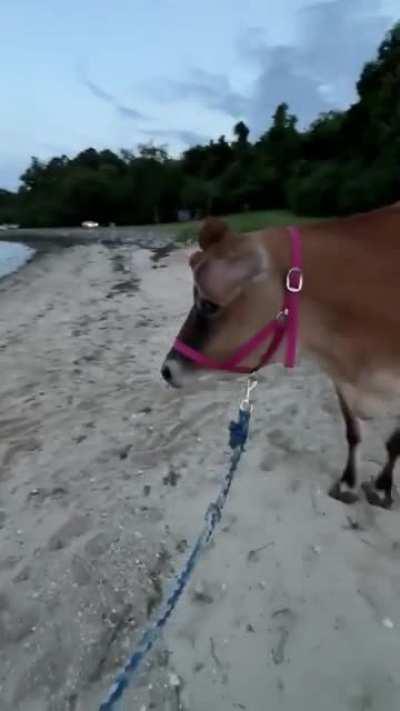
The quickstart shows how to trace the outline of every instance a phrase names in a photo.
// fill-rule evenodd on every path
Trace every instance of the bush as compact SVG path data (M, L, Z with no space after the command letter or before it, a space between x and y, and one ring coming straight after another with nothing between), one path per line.
M298 214L326 216L336 214L338 207L338 186L340 179L340 168L337 162L325 161L312 164L299 164L287 184L287 199L289 208Z

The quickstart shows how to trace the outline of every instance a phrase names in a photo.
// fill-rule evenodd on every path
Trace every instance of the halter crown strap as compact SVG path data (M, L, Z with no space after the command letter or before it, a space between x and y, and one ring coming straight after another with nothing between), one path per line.
M292 225L289 229L289 233L291 237L291 268L287 274L285 287L284 308L288 311L287 336L287 342L285 364L287 368L294 368L296 361L299 324L299 295L303 286L302 258L301 247L301 238L299 228Z

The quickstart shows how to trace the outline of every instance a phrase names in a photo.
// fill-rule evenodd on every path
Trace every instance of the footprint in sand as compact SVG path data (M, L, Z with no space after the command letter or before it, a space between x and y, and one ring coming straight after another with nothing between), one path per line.
M19 455L35 451L41 449L41 443L37 438L31 437L26 439L22 439L12 444L7 448L3 457L3 461L2 463L3 467L9 467Z
M287 654L287 647L295 622L295 613L288 607L279 609L272 613L271 618L271 622L269 628L269 632L271 635L272 645L270 654L274 664L279 665L289 661Z
M321 546L315 545L309 545L305 547L302 556L303 568L306 579L310 577L314 569L317 565L319 561L322 549Z
M73 539L82 535L88 531L90 526L90 521L88 516L78 514L74 514L55 532L52 535L49 540L48 546L50 550L55 551L62 549L68 546Z
M33 633L40 617L39 607L30 603L26 603L23 598L16 596L14 592L9 594L4 591L0 593L0 649L5 648L7 644L19 643L29 635Z

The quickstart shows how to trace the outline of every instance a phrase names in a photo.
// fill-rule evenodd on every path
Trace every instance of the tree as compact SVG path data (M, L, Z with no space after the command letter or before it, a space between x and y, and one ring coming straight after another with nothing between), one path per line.
M6 190L0 189L0 223L14 223L18 222L18 196L14 193L10 191Z
M343 126L344 116L341 112L335 111L330 111L320 115L311 125L304 137L303 145L304 149L304 157L311 161L318 160L330 160L336 158L339 154L343 152Z
M181 193L181 202L183 207L188 210L193 216L199 213L207 213L210 200L210 191L208 182L202 178L190 177L184 183Z
M289 106L283 102L277 108L273 116L272 125L261 137L256 146L256 152L259 160L263 160L270 173L275 176L274 194L276 201L276 207L284 207L286 203L286 183L290 178L295 162L301 158L302 150L302 138L297 129L297 117L289 113Z
M145 159L152 160L162 163L168 159L168 154L165 146L155 146L152 142L147 144L139 144L138 149L140 157Z
M248 142L248 138L250 130L242 120L235 125L233 129L233 133L237 140L237 146L241 149L247 148L249 144Z

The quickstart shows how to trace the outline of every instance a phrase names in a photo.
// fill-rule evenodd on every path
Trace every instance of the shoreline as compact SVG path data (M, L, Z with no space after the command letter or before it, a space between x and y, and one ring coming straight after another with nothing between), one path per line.
M10 275L19 271L29 264L35 257L36 249L22 242L11 242L7 240L0 240L0 281Z
M0 283L4 285L4 280L25 269L34 261L38 261L48 254L55 254L79 246L93 246L98 245L113 249L120 247L133 247L148 250L152 255L152 260L155 264L179 248L173 232L155 228L151 230L147 229L144 234L138 227L112 228L99 228L91 230L80 228L65 229L60 228L4 230L0 232L0 242L15 243L23 245L34 250L30 258L23 264L11 272L0 276Z
M15 269L3 275L0 275L0 285L2 286L15 275L22 273L30 267L34 263L38 262L49 254L56 254L67 248L64 245L54 244L50 242L29 243L21 239L15 240L3 239L1 236L0 241L0 246L2 242L14 242L27 247L33 251L26 261Z
M71 228L47 228L37 229L33 228L6 230L0 231L0 240L15 242L23 242L29 245L43 243L56 244L67 246L90 244L101 244L113 246L120 246L133 244L144 249L151 248L161 248L167 244L174 244L176 240L176 232L167 226L158 225L147 227L134 226L118 227L102 227L89 229L77 227Z

